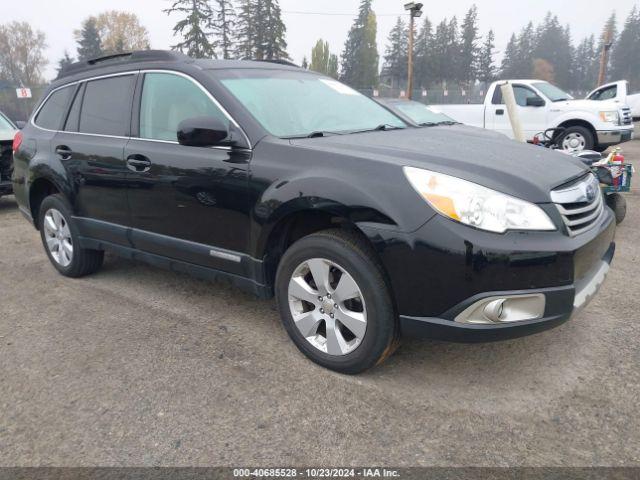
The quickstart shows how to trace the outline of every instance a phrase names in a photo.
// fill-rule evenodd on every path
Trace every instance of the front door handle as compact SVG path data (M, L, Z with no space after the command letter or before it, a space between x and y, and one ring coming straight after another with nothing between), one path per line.
M497 109L496 111L496 115L500 115L498 116L504 115L504 109Z
M60 145L55 148L55 153L63 160L67 160L71 158L73 153L71 149L68 146L64 145Z
M134 172L139 173L144 173L149 171L151 167L151 161L146 157L142 155L135 154L129 156L126 161L128 169Z

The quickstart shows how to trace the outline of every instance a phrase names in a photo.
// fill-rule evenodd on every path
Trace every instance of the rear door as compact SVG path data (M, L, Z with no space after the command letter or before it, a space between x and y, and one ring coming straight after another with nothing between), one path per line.
M53 142L54 150L73 179L76 190L75 203L80 226L85 228L85 234L127 246L125 228L131 224L127 199L127 170L124 158L124 149L129 137L133 94L137 73L126 73L90 80L80 84L62 131L57 134Z
M537 134L545 131L547 127L547 111L545 106L537 107L531 106L527 106L527 98L541 98L534 90L527 86L523 85L513 85L517 105L517 109L526 139L531 140ZM504 134L513 139L513 131L504 100L503 101L502 90L499 86L495 89L491 105L487 106L485 115L487 128Z

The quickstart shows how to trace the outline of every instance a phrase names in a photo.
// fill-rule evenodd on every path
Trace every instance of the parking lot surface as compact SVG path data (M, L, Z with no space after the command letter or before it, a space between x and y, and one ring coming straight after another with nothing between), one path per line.
M409 339L387 363L361 376L349 377L326 371L305 359L290 341L280 323L273 302L255 299L228 286L200 281L108 255L103 271L91 277L72 281L57 274L45 256L38 234L19 214L12 196L0 200L0 464L6 466L146 466L157 465L238 466L463 465L492 466L640 466L640 203L638 175L635 190L627 196L630 212L617 233L618 253L605 287L585 312L559 328L531 337L493 344L468 345ZM640 159L640 141L623 145L628 159Z

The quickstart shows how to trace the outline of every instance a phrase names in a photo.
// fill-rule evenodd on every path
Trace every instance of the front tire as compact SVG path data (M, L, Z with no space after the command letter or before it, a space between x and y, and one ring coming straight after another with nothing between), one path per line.
M580 126L572 126L565 129L558 142L562 150L573 153L593 149L595 144L595 139L593 133L588 128Z
M52 264L62 275L73 278L77 278L91 274L99 270L103 263L104 251L85 249L80 246L78 230L72 219L71 208L64 196L57 194L45 198L40 206L38 224L44 248Z
M303 354L321 366L344 374L358 374L382 362L392 354L398 344L399 331L397 318L389 289L381 268L370 246L356 234L339 230L328 230L302 238L290 247L281 260L276 277L276 299L284 326L293 341Z

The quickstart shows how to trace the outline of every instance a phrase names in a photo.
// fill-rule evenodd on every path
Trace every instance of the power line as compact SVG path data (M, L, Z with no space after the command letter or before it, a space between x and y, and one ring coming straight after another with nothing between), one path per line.
M320 12L298 11L281 11L286 14L307 15L311 15L330 16L342 16L357 17L359 13L352 13L330 12ZM404 16L406 13L393 14L389 13L387 14L376 14L377 17L391 16L395 17L400 16Z

